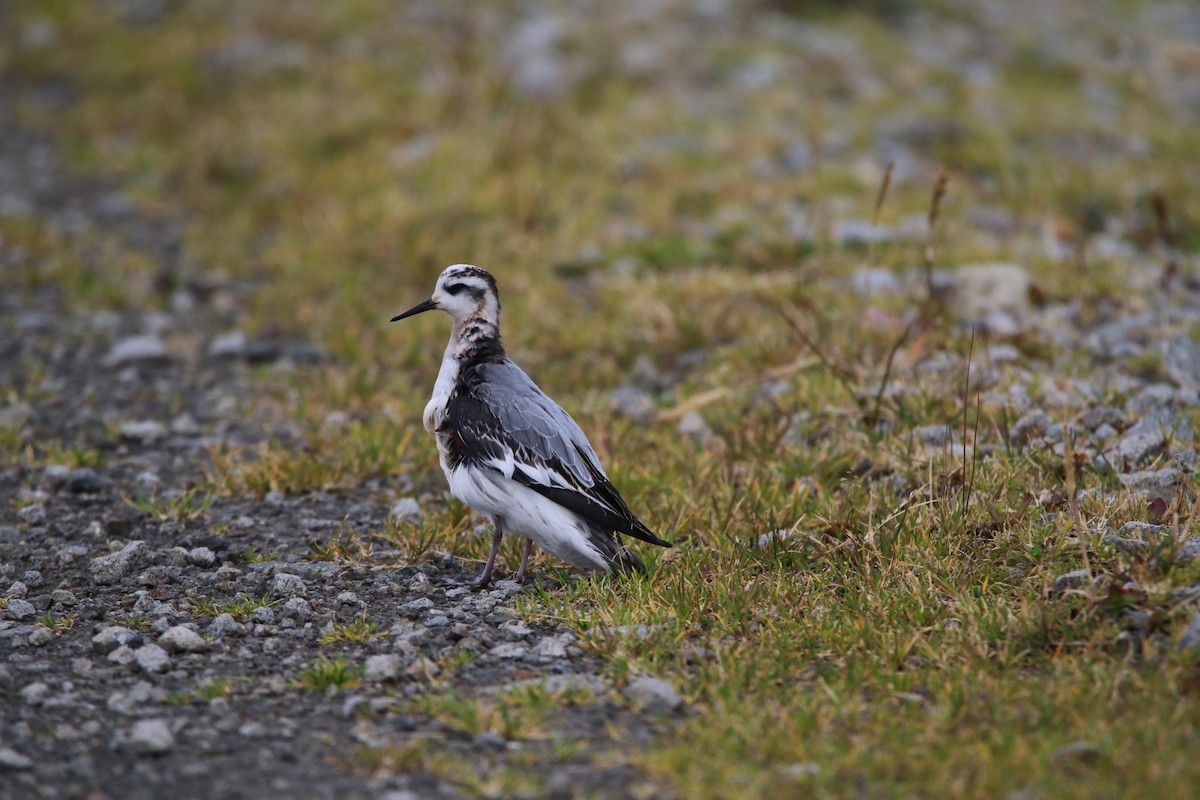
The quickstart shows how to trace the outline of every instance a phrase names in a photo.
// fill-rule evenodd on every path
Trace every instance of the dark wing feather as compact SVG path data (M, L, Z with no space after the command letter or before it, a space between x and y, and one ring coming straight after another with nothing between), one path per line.
M469 394L460 394L448 402L446 420L450 435L449 455L452 467L462 463L472 463L500 470L511 463L513 479L604 529L618 531L655 545L669 547L670 543L658 537L635 517L615 488L600 469L594 453L582 451L572 442L564 452L554 452L549 445L555 439L545 436L529 436L527 427L523 436L515 435L503 426L501 419L486 402ZM566 485L556 485L550 480L538 480L539 475L554 475ZM579 464L584 472L583 476L577 475L573 464ZM531 420L527 404L525 418Z

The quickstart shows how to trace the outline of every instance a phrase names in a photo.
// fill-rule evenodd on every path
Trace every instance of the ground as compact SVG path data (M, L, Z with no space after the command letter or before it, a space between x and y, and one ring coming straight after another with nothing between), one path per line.
M63 1L0 5L0 798L305 797L914 797L1187 797L1200 776L1200 631L1195 429L1200 420L1200 138L1200 13L1188 2L852 2L474 4ZM640 547L648 572L615 580L582 575L539 553L530 583L472 591L491 533L449 494L421 418L449 326L434 314L389 326L387 319L427 297L442 267L477 262L498 276L508 352L581 422L626 500L673 549ZM517 568L519 540L502 550L501 579Z

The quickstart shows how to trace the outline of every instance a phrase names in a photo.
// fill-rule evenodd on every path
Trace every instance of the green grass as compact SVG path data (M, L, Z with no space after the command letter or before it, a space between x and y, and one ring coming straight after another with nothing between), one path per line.
M125 498L126 504L144 514L161 521L181 521L201 518L217 499L214 492L197 487L180 491L148 494L140 491L131 498Z
M365 611L360 617L348 623L340 624L334 622L328 632L322 635L318 641L321 644L330 644L344 642L367 642L374 638L386 635L379 623L368 620Z
M69 78L80 99L65 112L23 102L20 121L54 131L80 169L109 171L131 188L142 208L184 220L187 261L256 287L238 324L311 341L335 357L311 369L253 372L257 415L290 421L288 434L255 447L215 449L208 483L188 497L135 499L156 518L201 516L215 493L256 496L378 487L380 503L401 492L424 494L422 523L340 532L309 547L312 559L377 565L384 542L412 562L439 548L482 561L489 541L465 535L478 521L444 492L434 444L419 425L449 325L431 315L391 327L384 320L427 296L436 272L453 261L477 262L498 274L507 349L580 421L631 507L678 546L646 555L650 574L620 581L580 578L554 594L531 590L518 600L524 618L566 620L617 687L640 671L671 679L692 707L647 744L612 739L645 784L667 797L1182 796L1200 779L1197 657L1173 648L1192 611L1173 592L1200 582L1200 565L1179 563L1174 542L1131 556L1102 543L1102 531L1152 514L1115 481L1046 447L1020 448L1005 433L1021 413L1003 393L1021 377L1005 367L994 390L961 385L966 363L983 364L983 349L920 289L861 299L844 280L867 262L902 275L924 261L924 241L844 247L828 235L834 221L875 219L890 227L927 214L937 166L951 175L937 224L935 267L1015 260L1035 275L1040 303L1071 305L1082 320L1158 307L1170 299L1128 286L1163 267L1152 197L1163 197L1184 258L1195 258L1200 204L1194 178L1200 143L1154 70L1114 68L1112 53L1173 46L1170 30L1137 38L1145 1L1082 13L1071 40L1091 57L1047 52L1039 26L990 28L985 79L967 80L944 20L979 28L970 9L929 2L918 26L900 30L870 2L842 15L823 3L749 4L739 25L684 27L687 45L649 73L625 74L611 57L635 32L599 23L566 47L588 64L585 77L558 99L524 99L509 79L503 45L515 8L499 0L412 20L380 0L327 4L244 2L235 16L207 4L183 4L151 27L127 24L105 9L57 0L15 10L11 31L38 14L58 23L58 46L32 50L0 34L0 61L19 78ZM459 732L549 743L526 763L509 753L468 769L447 743L422 740L364 749L348 769L473 776L455 787L482 796L539 791L538 771L556 757L620 763L604 746L579 754L555 739L556 715L575 701L433 693L419 710ZM63 285L73 307L141 308L158 304L146 255L101 233L73 238L35 223L0 219L0 236L29 255L0 285L21 293ZM1029 392L1058 421L1074 420L1084 407L1058 402L1060 379L1104 381L1088 355L1032 328L1015 339ZM628 381L639 359L676 378L653 397L658 416L636 423L611 410L610 391ZM222 69L216 55L250 29L263 42L304 51L304 64ZM81 464L101 454L35 441L28 426L0 432L0 456L31 465L44 456ZM881 205L881 131L925 125L932 134L913 137ZM318 691L359 680L349 662L320 659L300 674L299 684ZM950 425L960 436L955 447L922 447L910 434L923 425ZM1056 576L1086 566L1100 582L1086 591L1052 596ZM738 83L741 68L775 62L783 78L754 89ZM1099 82L1115 97L1112 121L1094 118L1084 90ZM814 152L804 170L761 170L798 142ZM713 436L697 444L675 430L685 410L701 412ZM1099 228L1112 221L1133 258L1097 254ZM1163 359L1150 351L1113 367L1159 381ZM923 30L948 49L944 60L915 58L911 38ZM857 54L795 44L798 24L821 41L831 33ZM211 616L267 600L193 601L196 613ZM5 405L35 393L37 381L4 378ZM1063 260L1044 247L1053 234L1088 246ZM975 217L996 209L1012 215L1012 228L990 230ZM935 356L963 365L942 374L916 369ZM611 635L619 625L654 625L649 638ZM501 565L515 570L520 543L510 536ZM1188 520L1194 488L1165 517ZM336 637L372 636L365 619ZM535 574L562 569L539 553ZM1121 408L1128 397L1112 388L1104 401ZM443 665L437 683L453 684L453 664Z
M294 682L297 687L302 689L321 692L337 689L353 688L361 683L362 668L352 664L347 659L320 656L316 661L299 671Z

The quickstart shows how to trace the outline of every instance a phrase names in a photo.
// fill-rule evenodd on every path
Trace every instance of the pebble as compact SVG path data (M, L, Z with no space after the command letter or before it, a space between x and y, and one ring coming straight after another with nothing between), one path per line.
M202 652L208 648L208 644L202 636L190 628L183 625L179 625L167 629L159 638L159 644L165 648L168 652L175 653Z
M1192 617L1188 626L1177 643L1177 648L1181 650L1188 650L1200 647L1200 608L1197 608Z
M303 580L299 576L288 573L277 573L272 580L270 591L272 597L279 597L298 598L307 596L307 589Z
M1180 387L1200 392L1200 345L1185 334L1178 334L1163 342L1162 348L1163 367L1169 377Z
M230 613L222 613L217 616L208 627L208 631L212 636L243 635L247 632L246 626L239 622Z
M268 606L260 606L252 611L250 615L250 620L256 624L267 625L272 625L276 624L276 616L274 610Z
M611 402L613 410L618 413L640 422L647 422L654 416L656 409L653 399L647 391L632 385L625 385L617 389L612 393Z
M1088 570L1084 569L1080 569L1059 575L1054 581L1052 592L1060 594L1070 590L1079 589L1083 587L1091 580L1091 576Z
M192 565L207 569L213 567L217 562L217 556L210 548L202 546L194 548L187 553L187 561Z
M7 607L7 615L11 618L17 620L27 619L37 615L36 607L24 599L15 598L9 600Z
M28 592L28 585L23 581L18 581L13 582L5 593L5 596L12 598L23 598L27 596Z
M37 681L27 685L20 690L19 695L26 704L36 706L42 703L49 693L49 688L45 682Z
M31 525L36 525L45 522L46 518L46 513L45 506L39 502L31 505L25 506L18 510L17 515L21 521Z
M494 658L507 660L520 659L526 657L529 652L528 646L522 643L515 642L501 644L494 647L489 651L489 655Z
M174 736L165 720L161 719L144 719L135 723L128 735L127 742L130 749L136 753L150 755L158 755L167 753L174 747L175 741Z
M129 645L140 646L142 639L140 635L123 626L115 625L103 629L94 635L91 640L93 648L97 653L107 654L121 646Z
M670 683L661 679L649 676L642 676L630 681L621 694L637 708L646 713L656 715L670 712L679 708L683 703L682 698Z
M398 522L409 523L419 523L423 515L419 502L415 498L409 497L405 497L397 500L392 504L390 511L390 515L392 519Z
M71 471L67 484L68 490L75 494L95 494L104 491L107 481L91 468L81 467Z
M216 337L210 342L207 352L209 356L216 359L239 358L245 354L247 346L247 340L243 331L235 330Z
M28 643L34 647L42 647L54 640L55 636L54 632L47 628L43 627L37 627L29 634Z
M116 583L136 569L144 567L149 563L151 556L149 548L144 541L136 540L129 543L119 552L93 559L90 567L93 581L100 585Z
M122 439L148 444L160 441L167 437L167 429L161 422L150 420L144 420L124 423L120 425L119 432Z
M105 365L111 367L124 366L132 364L163 362L169 359L165 343L159 338L155 336L142 335L129 337L121 340L116 343L104 359Z
M401 660L399 656L394 654L370 655L366 660L365 664L364 679L369 682L378 682L395 680L401 673Z
M15 771L32 769L34 763L32 759L8 747L0 747L0 770L10 770Z
M1180 471L1175 468L1166 468L1158 470L1141 471L1119 474L1118 479L1122 486L1131 491L1139 493L1152 500L1160 498L1169 501L1174 498L1180 486Z
M713 439L713 433L701 414L697 411L689 411L678 422L677 429L680 435L691 440L697 444L703 444Z
M45 584L45 580L41 572L37 570L26 570L22 575L21 582L28 587L37 588Z
M135 651L134 660L143 671L149 674L157 674L164 673L170 669L171 665L170 657L163 648L155 644L147 644Z
M299 597L295 597L288 600L282 605L280 614L285 619L293 619L300 622L304 622L311 618L312 614L312 608L309 602Z

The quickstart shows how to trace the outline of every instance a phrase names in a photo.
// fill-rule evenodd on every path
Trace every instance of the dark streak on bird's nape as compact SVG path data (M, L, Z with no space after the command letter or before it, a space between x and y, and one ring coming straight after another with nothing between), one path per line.
M500 337L498 325L482 316L472 316L463 322L458 335L458 358L464 369L477 364L502 361L506 356Z

